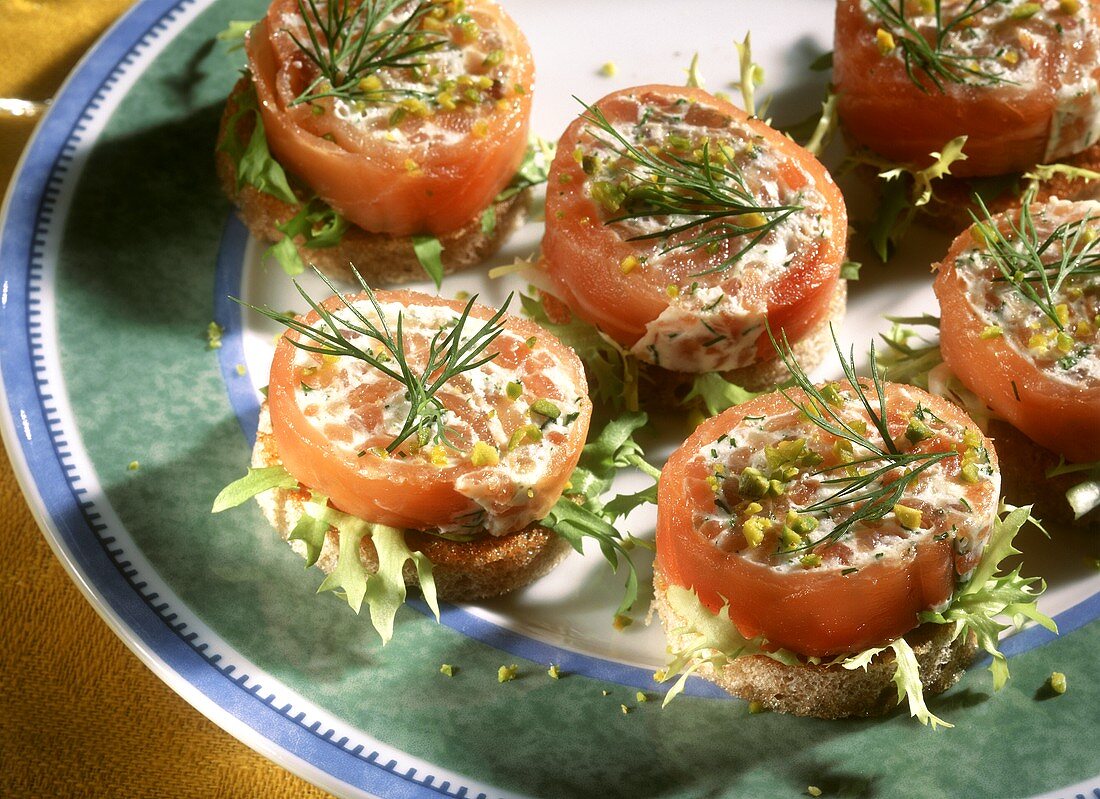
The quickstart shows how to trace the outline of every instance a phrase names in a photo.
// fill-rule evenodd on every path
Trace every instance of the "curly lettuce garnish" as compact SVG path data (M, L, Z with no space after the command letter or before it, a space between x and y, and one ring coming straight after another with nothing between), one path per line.
M1011 625L998 622L996 617L1007 616L1018 629L1025 619L1029 619L1057 634L1057 626L1051 618L1037 609L1036 599L1045 589L1045 583L1040 578L1025 578L1020 575L1021 565L1006 573L998 573L1003 559L1021 553L1013 545L1013 540L1025 523L1029 522L1042 529L1038 522L1030 515L1031 506L1013 507L1003 502L981 560L969 580L956 589L947 609L940 613L921 613L921 621L955 625L954 637L974 632L980 645L992 658L990 669L995 690L1001 690L1009 677L1007 660L998 648L998 636Z
M596 328L571 314L567 321L553 321L541 299L521 294L520 299L525 315L552 333L583 358L589 376L594 398L616 410L624 409L631 412L638 410L638 362L636 358Z
M681 404L688 407L695 403L701 404L707 416L716 416L729 408L758 396L761 392L752 392L727 380L715 371L696 375L693 379L690 390L685 396Z
M693 590L676 585L669 585L666 591L666 601L680 624L669 632L679 643L668 648L672 659L665 668L657 672L654 677L657 682L665 682L678 674L678 678L665 695L662 706L666 706L684 690L688 678L702 667L709 665L718 671L729 661L741 657L762 655L787 665L797 665L801 663L797 655L782 649L768 649L766 640L761 636L746 639L728 617L728 601L716 615L702 604Z
M897 687L899 706L903 700L907 701L911 717L915 717L921 723L934 729L940 726L952 729L954 725L934 715L928 708L923 695L923 683L920 676L918 661L912 648L904 638L899 638L884 647L871 648L839 662L847 670L861 668L866 670L875 656L886 650L892 651L895 659L895 670L892 679Z
M624 537L614 526L618 520L643 504L656 502L656 481L661 473L646 461L641 447L634 439L634 434L646 425L648 419L645 413L631 412L609 422L598 437L584 446L580 460L570 479L569 486L542 523L565 540L578 552L583 553L583 543L586 538L595 540L614 571L618 574L622 565L626 572L624 595L615 615L616 626L621 627L632 623L629 614L638 596L638 576L629 551L633 546L644 543L630 537ZM654 480L653 485L634 494L605 498L616 475L624 468L636 468Z
M227 52L233 52L237 50L243 49L245 42L245 35L257 22L257 20L231 20L225 29L221 31L215 36L216 40L225 43Z
M219 151L224 152L232 159L236 170L236 187L238 191L247 184L262 192L291 205L298 205L299 200L291 188L285 171L272 155L268 146L262 116L260 112L256 93L250 84L246 91L241 92L237 98L237 108L225 123L228 133L219 146ZM239 121L247 115L252 115L254 124L251 135L247 142L241 141L236 132Z
M878 175L882 182L882 193L868 235L875 252L884 263L888 260L907 232L919 208L927 205L933 200L936 181L950 174L952 165L967 158L963 148L968 137L959 136L946 143L940 151L930 153L934 163L922 168L892 162L863 149L850 154L846 162L850 165L869 165L879 170Z
M413 562L422 594L438 620L439 608L431 561L420 552L411 550L405 542L405 531L396 528L370 523L329 507L327 497L311 492L304 504L304 514L288 537L303 542L307 567L315 564L325 545L330 527L338 532L338 554L336 567L320 585L317 592L334 591L358 614L366 602L374 627L385 645L392 638L395 615L407 596L403 567L409 561ZM259 494L278 488L307 490L281 466L250 468L247 475L225 487L214 501L212 512L220 512L239 505ZM377 554L378 568L374 573L367 569L359 553L363 536L369 536Z

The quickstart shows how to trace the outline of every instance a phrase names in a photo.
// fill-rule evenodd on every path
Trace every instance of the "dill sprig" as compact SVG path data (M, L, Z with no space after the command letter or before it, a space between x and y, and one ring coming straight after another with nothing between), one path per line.
M286 31L304 56L314 64L320 74L292 101L291 106L327 97L374 102L384 102L396 96L424 95L413 90L377 86L369 89L363 86L363 80L384 69L413 68L424 66L423 56L442 47L446 42L444 36L419 28L419 21L433 9L430 2L418 2L409 15L391 27L379 31L380 23L408 0L366 0L357 4L347 0L327 0L321 10L319 0L298 0L298 6L308 39L303 41L290 31Z
M1044 238L1040 239L1030 207L1035 194L1029 190L1024 196L1017 223L1006 215L1002 224L993 218L981 197L975 194L974 199L981 211L981 218L969 212L985 243L983 250L1001 275L994 280L1009 283L1017 293L1038 307L1060 331L1065 327L1056 310L1058 293L1068 278L1100 274L1100 235L1088 224L1096 219L1090 212L1084 218L1060 224Z
M318 270L313 269L331 291L339 298L354 320L339 318L309 296L297 281L293 281L295 288L324 324L308 325L295 315L234 300L299 333L313 343L289 339L295 347L318 354L359 359L405 387L409 410L400 430L386 447L387 452L393 453L408 439L415 437L417 446L422 447L433 441L458 449L448 438L445 422L446 409L437 395L440 389L457 375L480 367L497 357L498 353L483 355L484 351L503 331L505 324L501 321L512 299L510 294L502 307L479 328L463 340L463 335L477 296L471 297L453 325L437 331L430 341L424 366L418 370L409 363L405 345L403 313L399 311L392 330L374 293L353 265L352 270L377 315L377 321L367 316L354 305ZM356 333L380 344L381 351L370 352L357 346L347 338L344 331Z
M945 83L965 84L972 79L993 84L1016 84L981 67L983 61L996 60L993 56L976 56L966 52L954 52L945 48L947 36L964 26L968 21L994 5L1005 3L1009 0L968 0L959 13L945 22L941 7L941 0L934 0L933 9L934 29L928 38L911 23L906 14L906 0L898 0L895 4L885 0L867 0L871 6L895 35L894 45L901 50L901 56L907 76L924 93L930 93L924 83L916 74L919 69L940 93L945 93Z
M667 216L689 217L659 231L630 237L630 241L661 239L666 241L662 254L678 249L715 251L724 242L743 236L751 237L739 249L716 266L692 276L700 276L723 271L735 263L771 231L803 207L796 205L769 206L760 204L749 189L729 150L719 142L717 155L712 157L710 142L703 142L699 159L664 151L660 155L632 143L617 130L597 106L586 106L586 120L612 139L596 138L630 164L625 171L632 180L618 183L622 193L618 215L608 220L606 225L627 220ZM673 237L690 232L686 239L672 241Z
M794 357L785 332L780 345L768 325L767 331L773 346L791 375L794 385L804 393L806 401L799 401L785 388L778 389L789 402L814 424L833 436L846 440L869 451L869 456L818 469L813 475L832 475L843 470L846 474L826 478L821 483L836 488L829 496L802 509L806 514L824 513L851 506L854 510L830 531L817 539L787 550L786 554L812 549L838 540L857 524L881 519L903 499L906 492L919 475L941 461L958 456L957 451L935 452L901 452L889 430L885 375L878 365L873 342L870 348L870 380L874 395L869 398L866 385L856 375L854 346L846 357L830 324L834 344L846 379L882 440L880 445L852 426L812 382ZM888 485L876 485L889 475L895 478ZM863 465L874 465L863 471Z

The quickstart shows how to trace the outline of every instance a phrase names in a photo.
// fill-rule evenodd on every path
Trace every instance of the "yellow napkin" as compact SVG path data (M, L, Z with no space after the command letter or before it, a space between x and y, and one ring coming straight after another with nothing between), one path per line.
M0 585L0 797L271 797L325 797L324 793L259 756L208 721L158 679L117 639L80 593L39 532L4 454L0 454L0 526L6 554ZM50 98L69 70L106 27L130 4L129 0L0 0L0 99L40 101ZM0 102L0 191L5 189L36 119L11 116Z

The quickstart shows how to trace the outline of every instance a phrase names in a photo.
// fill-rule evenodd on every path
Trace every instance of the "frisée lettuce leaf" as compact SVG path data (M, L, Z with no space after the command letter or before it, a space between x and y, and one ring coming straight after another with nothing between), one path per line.
M335 527L338 537L337 565L318 587L318 592L334 591L358 614L365 602L374 627L385 645L392 638L394 622L398 608L404 603L407 595L404 573L405 563L413 562L422 595L439 621L439 606L431 562L424 554L407 547L404 530L365 521L330 507L326 497L312 492L304 504L304 513L288 537L303 542L307 567L316 563L327 541L328 530ZM239 505L257 495L276 488L307 490L281 466L250 468L247 475L224 488L215 500L212 511L216 513ZM378 571L371 572L363 562L360 551L363 537L370 538L378 559Z

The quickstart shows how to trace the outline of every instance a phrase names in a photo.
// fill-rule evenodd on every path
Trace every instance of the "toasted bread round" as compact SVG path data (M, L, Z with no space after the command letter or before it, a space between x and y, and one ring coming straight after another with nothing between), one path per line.
M370 285L405 282L424 279L425 272L416 256L411 238L370 232L351 224L336 246L321 248L305 247L300 236L294 243L303 262L314 265L332 279L355 283L352 265ZM245 114L237 122L235 131L229 131L229 122L238 109L240 95L250 89L250 79L242 76L229 96L221 121L216 152L216 167L222 189L239 210L241 218L255 238L268 241L281 241L285 234L276 228L293 217L299 209L248 184L238 188L236 166L233 159L220 145L230 133L244 143L251 137L255 123L253 114ZM495 252L509 235L526 221L531 194L529 188L492 206L495 216L495 224L491 233L483 233L480 213L460 228L439 238L443 248L441 259L445 273L451 273L482 262ZM309 199L309 192L295 185L294 192L303 202Z
M1100 510L1091 511L1079 520L1074 518L1074 513L1065 496L1067 490L1085 478L1084 473L1073 473L1047 478L1046 471L1059 465L1060 459L1057 454L1037 444L1006 421L994 419L990 421L988 434L994 440L1001 467L1003 494L1008 501L1016 505L1033 504L1032 514L1045 524L1064 526L1074 524L1091 528L1100 527Z
M833 346L830 325L839 326L845 316L847 291L845 280L839 280L825 319L807 335L792 344L793 357L807 372L819 365ZM681 405L685 396L690 390L696 375L692 373L676 372L643 362L639 362L639 374L642 384L646 386L644 405L652 409L671 409ZM758 392L770 390L791 377L781 358L776 357L771 359L721 373L723 378L750 391Z
M745 700L758 702L766 708L778 712L829 719L883 715L898 705L898 691L893 679L895 669L893 652L888 650L874 656L867 669L848 670L839 665L787 665L761 655L742 657L727 661L719 670L707 663L697 673L729 693ZM961 635L953 640L954 625L925 624L904 636L916 655L926 696L941 693L957 682L978 651L974 635ZM654 575L654 604L673 647L681 646L681 637L676 631L684 622L667 603L668 582L657 568Z
M406 531L406 543L412 550L422 552L432 563L438 598L445 601L466 601L498 596L521 588L547 573L566 556L570 548L566 541L547 528L534 524L521 531L502 536L487 535L469 542L456 542L418 531ZM290 534L304 514L304 504L310 498L307 491L294 489L277 489L258 495L257 500L265 517L300 555L306 552L301 541L289 541ZM252 458L252 467L281 465L266 403L261 408L257 439ZM329 527L317 564L327 575L337 566L339 534L335 527ZM364 536L360 546L360 557L367 571L375 572L378 566L377 554L369 536ZM404 577L407 586L419 587L415 569L411 562L405 564Z

